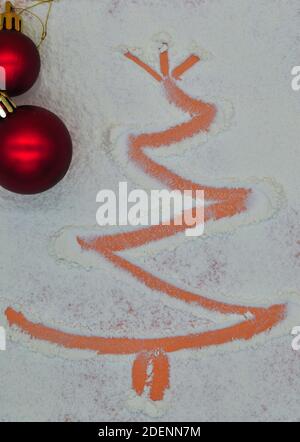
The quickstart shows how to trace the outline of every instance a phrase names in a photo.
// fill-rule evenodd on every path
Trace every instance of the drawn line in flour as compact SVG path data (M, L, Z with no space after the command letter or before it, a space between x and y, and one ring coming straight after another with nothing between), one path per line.
M286 312L286 304L273 305L269 308L245 306L220 302L179 288L155 276L117 254L117 253L173 236L189 227L185 225L178 226L170 224L147 227L137 231L96 237L92 239L77 238L78 243L83 250L96 252L105 258L118 268L126 271L149 288L186 303L224 314L237 314L242 316L241 322L228 327L189 335L154 339L112 338L85 336L67 333L29 321L23 314L11 308L6 309L6 316L10 326L16 326L31 337L60 345L67 348L91 350L101 354L137 354L132 371L132 385L138 396L149 391L149 397L154 401L162 400L166 389L169 388L169 362L167 353L189 349L220 345L235 340L248 340L260 333L267 331L283 320ZM200 133L208 131L216 115L217 110L214 105L192 98L177 86L175 81L180 79L182 75L199 61L198 56L192 55L169 73L169 62L168 49L160 53L160 74L128 51L125 56L139 66L160 83L161 83L167 99L170 103L190 115L190 120L160 132L130 135L128 140L129 146L128 154L131 161L147 174L174 190L204 190L206 199L212 203L205 209L205 221L215 221L241 214L247 210L247 200L251 193L251 189L243 188L214 187L197 184L176 174L148 157L144 152L145 148L159 149L192 137Z

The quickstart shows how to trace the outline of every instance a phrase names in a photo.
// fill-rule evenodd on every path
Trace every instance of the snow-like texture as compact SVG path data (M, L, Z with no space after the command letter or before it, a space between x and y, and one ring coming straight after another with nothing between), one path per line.
M299 295L300 271L299 135L300 95L290 89L291 68L299 63L300 16L298 0L189 0L61 0L54 3L47 39L41 48L42 70L40 79L33 90L16 100L18 104L34 104L46 107L64 119L74 139L74 159L70 172L56 188L39 196L22 197L0 190L1 217L0 222L0 326L4 319L3 312L6 306L21 307L31 319L56 327L95 335L151 337L193 332L212 325L218 318L195 315L194 311L168 302L158 293L154 293L102 260L85 265L62 232L76 232L77 226L94 226L97 206L94 200L99 189L117 189L119 181L129 180L129 188L150 186L123 161L124 152L118 150L121 139L113 134L132 132L131 128L146 130L160 129L184 119L181 112L168 106L158 86L122 56L126 47L157 69L159 44L168 41L172 62L176 65L192 52L197 52L204 60L184 77L181 87L191 95L216 104L225 114L214 134L173 151L172 155L157 155L155 159L195 181L204 176L216 184L226 178L244 181L262 179L274 183L276 198L260 222L226 229L204 238L172 244L162 242L159 249L131 256L142 266L179 286L228 302L267 305L283 301L289 303L287 323L278 333L262 335L257 342L221 347L209 352L196 351L171 355L171 390L159 410L132 397L130 378L132 356L98 356L77 352L67 353L14 336L8 341L7 352L0 352L0 420L151 420L155 414L158 420L299 420L300 354L292 351L290 329L300 324ZM29 19L28 30L36 37L35 22ZM229 118L226 112L229 108L235 110ZM31 2L19 1L20 6Z

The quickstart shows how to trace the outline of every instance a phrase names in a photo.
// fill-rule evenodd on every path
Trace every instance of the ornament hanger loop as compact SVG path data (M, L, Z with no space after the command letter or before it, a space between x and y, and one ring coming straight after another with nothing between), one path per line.
M29 14L35 18L40 22L42 29L40 40L37 45L38 49L46 38L48 31L48 24L54 0L41 0L25 8L14 8L17 12L18 10L18 15L21 16L24 12ZM44 23L43 20L38 15L33 12L32 11L33 8L44 4L48 4L48 9ZM11 2L6 2L9 3Z

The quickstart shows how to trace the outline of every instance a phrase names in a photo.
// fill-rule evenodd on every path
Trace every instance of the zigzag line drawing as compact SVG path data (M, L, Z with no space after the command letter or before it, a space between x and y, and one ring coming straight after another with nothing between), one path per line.
M139 339L127 337L117 338L78 335L61 331L44 325L32 322L22 313L10 307L5 312L9 325L16 327L26 334L33 338L56 344L66 348L88 350L101 354L127 355L132 354L136 355L132 370L132 387L139 396L146 395L153 401L163 401L165 392L170 386L170 374L169 353L192 349L200 349L211 346L218 346L236 340L251 340L254 336L271 329L282 321L286 314L286 304L277 304L266 307L247 306L221 302L193 292L182 289L154 275L119 255L118 253L182 233L188 225L157 225L139 229L135 231L95 237L78 236L77 241L83 251L99 254L117 268L126 272L149 288L164 295L190 305L226 315L239 315L242 319L234 325L192 334L151 339ZM128 137L128 157L138 168L170 189L182 191L187 190L204 190L205 199L211 203L205 208L205 221L215 221L241 214L247 210L247 201L252 192L251 188L237 187L213 187L200 184L184 178L151 159L145 152L145 148L157 149L172 145L202 132L207 132L215 118L217 110L215 106L189 96L178 86L178 82L186 72L199 62L200 58L193 54L170 72L168 49L160 51L160 74L129 51L124 56L155 79L163 89L166 98L171 105L175 106L190 117L188 121L168 128L160 132L133 134Z

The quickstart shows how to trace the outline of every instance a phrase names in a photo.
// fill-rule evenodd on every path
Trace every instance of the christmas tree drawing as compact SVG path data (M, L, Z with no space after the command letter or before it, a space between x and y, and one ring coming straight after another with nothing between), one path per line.
M153 402L162 400L170 382L169 354L183 350L200 349L211 346L217 346L237 340L247 340L276 326L285 316L286 306L281 304L264 307L248 306L221 302L204 295L182 289L156 276L126 259L120 253L171 237L184 232L188 225L162 224L138 229L128 232L109 235L101 235L90 237L86 234L77 236L77 242L84 253L96 253L104 258L120 271L124 271L153 291L192 306L225 315L239 315L240 321L232 325L193 334L156 338L139 339L130 337L114 338L73 334L32 322L22 313L10 307L5 311L9 325L18 329L36 339L45 341L67 348L93 351L99 354L135 355L132 371L132 386L137 395L147 395ZM178 80L182 79L185 73L199 62L199 56L191 55L174 69L170 69L168 49L160 52L160 74L128 51L124 56L154 78L162 89L168 102L189 116L187 121L158 132L133 134L128 137L128 157L139 169L168 188L182 192L186 190L204 190L207 204L205 210L205 221L217 221L239 215L247 211L247 203L252 188L213 187L194 182L181 176L156 162L147 155L145 149L157 149L175 144L193 137L201 132L208 132L216 116L216 107L212 104L207 103L189 96L179 87Z

